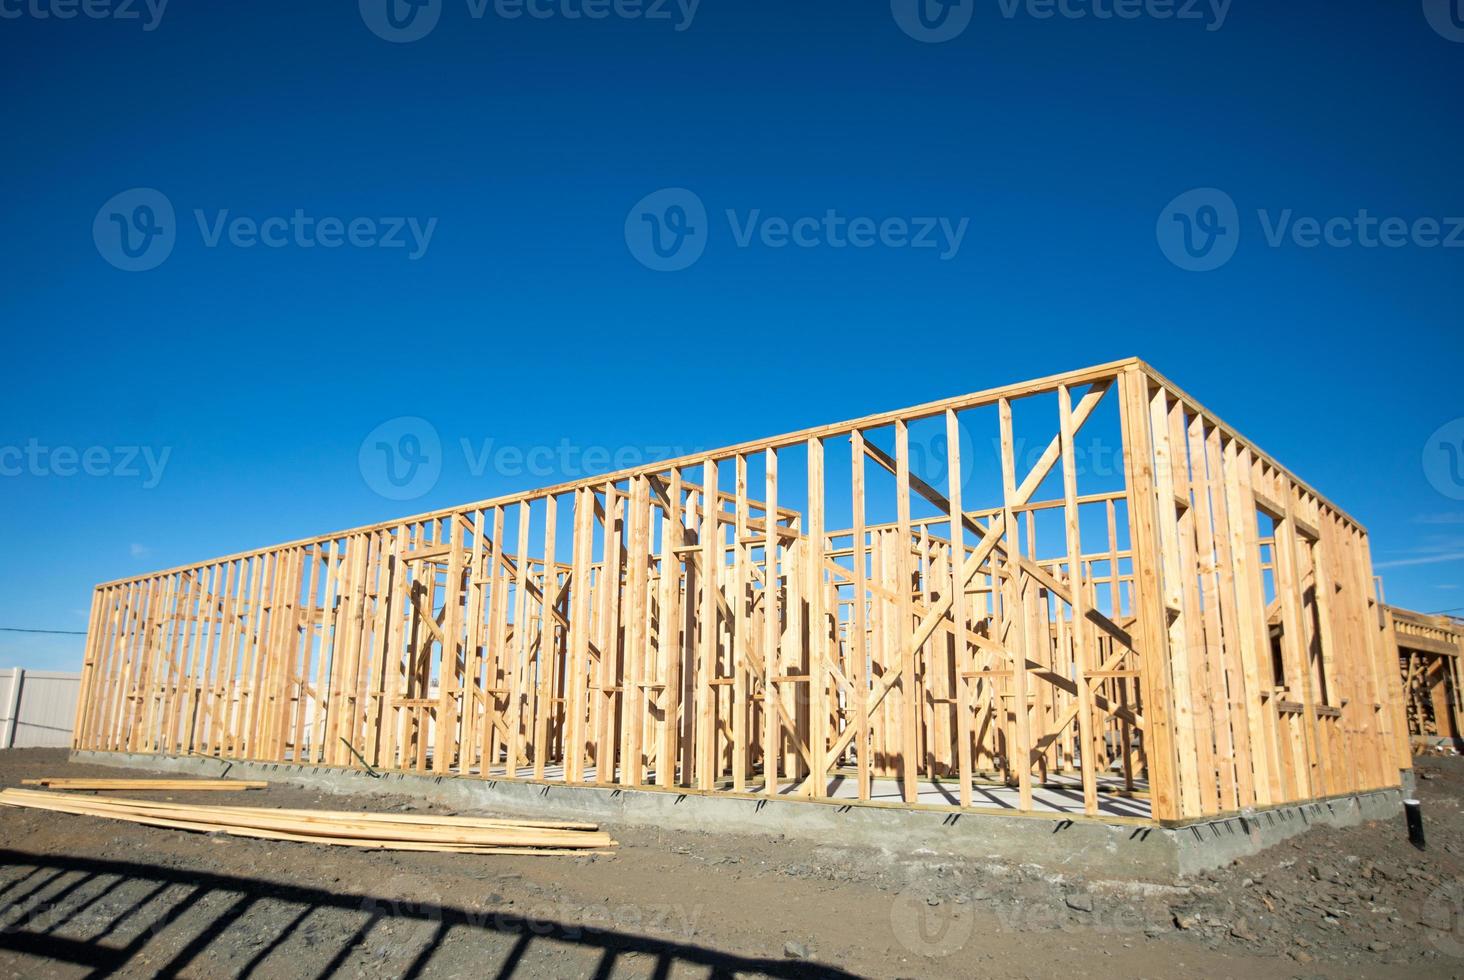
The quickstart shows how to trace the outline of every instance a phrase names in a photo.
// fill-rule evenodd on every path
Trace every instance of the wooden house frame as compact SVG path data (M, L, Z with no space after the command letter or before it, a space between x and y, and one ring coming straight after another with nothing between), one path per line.
M1396 652L1402 695L1397 703L1400 729L1405 730L1415 747L1423 747L1436 740L1451 740L1456 747L1464 748L1464 703L1461 699L1460 655L1464 653L1464 622L1444 616L1429 615L1387 605L1384 609L1384 626L1390 648Z
M1105 799L1144 801L1140 822L1176 823L1395 786L1408 754L1396 705L1401 676L1380 628L1366 530L1146 364L1133 359L103 584L94 593L74 747L92 751L173 754L582 785L968 810L999 789L1024 813L1045 784L1067 780L1077 814L1106 820ZM1092 427L1110 425L1115 452L1108 470L1084 458Z

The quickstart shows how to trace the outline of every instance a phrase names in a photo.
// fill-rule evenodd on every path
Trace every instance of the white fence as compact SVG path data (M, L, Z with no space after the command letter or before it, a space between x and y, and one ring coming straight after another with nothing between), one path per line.
M70 747L81 677L75 673L27 671L21 667L0 672L0 748L39 747Z

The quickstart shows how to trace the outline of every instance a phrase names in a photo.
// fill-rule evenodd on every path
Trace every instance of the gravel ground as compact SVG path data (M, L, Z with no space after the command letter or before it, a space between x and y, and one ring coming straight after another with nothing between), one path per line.
M124 976L349 976L700 977L734 974L780 976L947 976L1464 977L1464 764L1429 758L1418 765L1430 847L1422 853L1408 845L1400 820L1341 830L1325 828L1216 872L1164 884L1057 876L1037 868L913 858L785 840L609 827L622 846L610 857L517 857L395 853L186 833L94 818L11 809L0 812L0 975L31 978L114 973ZM451 812L401 795L331 796L274 783L264 792L209 794L203 802L334 809ZM0 786L38 775L127 776L126 770L69 764L62 750L0 751Z

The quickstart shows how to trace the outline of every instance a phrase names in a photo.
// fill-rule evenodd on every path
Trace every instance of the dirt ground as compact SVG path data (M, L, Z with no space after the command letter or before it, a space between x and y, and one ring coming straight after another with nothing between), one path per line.
M622 845L613 857L517 857L395 853L205 835L39 811L0 808L0 974L17 977L126 976L348 976L699 977L728 975L918 977L1164 977L1464 977L1464 765L1431 758L1418 766L1430 848L1422 853L1408 845L1401 820L1342 830L1322 829L1222 870L1167 884L1088 880L1020 867L904 857L793 841L608 827ZM403 796L328 796L276 783L262 792L208 794L207 803L452 813ZM125 770L69 764L59 750L0 751L0 786L41 775L128 775Z

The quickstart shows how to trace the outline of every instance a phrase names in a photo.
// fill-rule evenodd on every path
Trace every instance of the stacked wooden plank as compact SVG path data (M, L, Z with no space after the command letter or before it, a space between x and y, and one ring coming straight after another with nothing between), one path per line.
M153 826L265 839L392 850L523 855L603 853L617 844L594 824L418 814L400 814L184 804L98 797L78 797L60 793L14 789L0 790L0 805L109 818Z
M237 791L265 789L269 784L264 781L217 779L75 778L44 777L21 780L23 785L44 787L56 790L87 790L96 791L119 790L148 791Z

